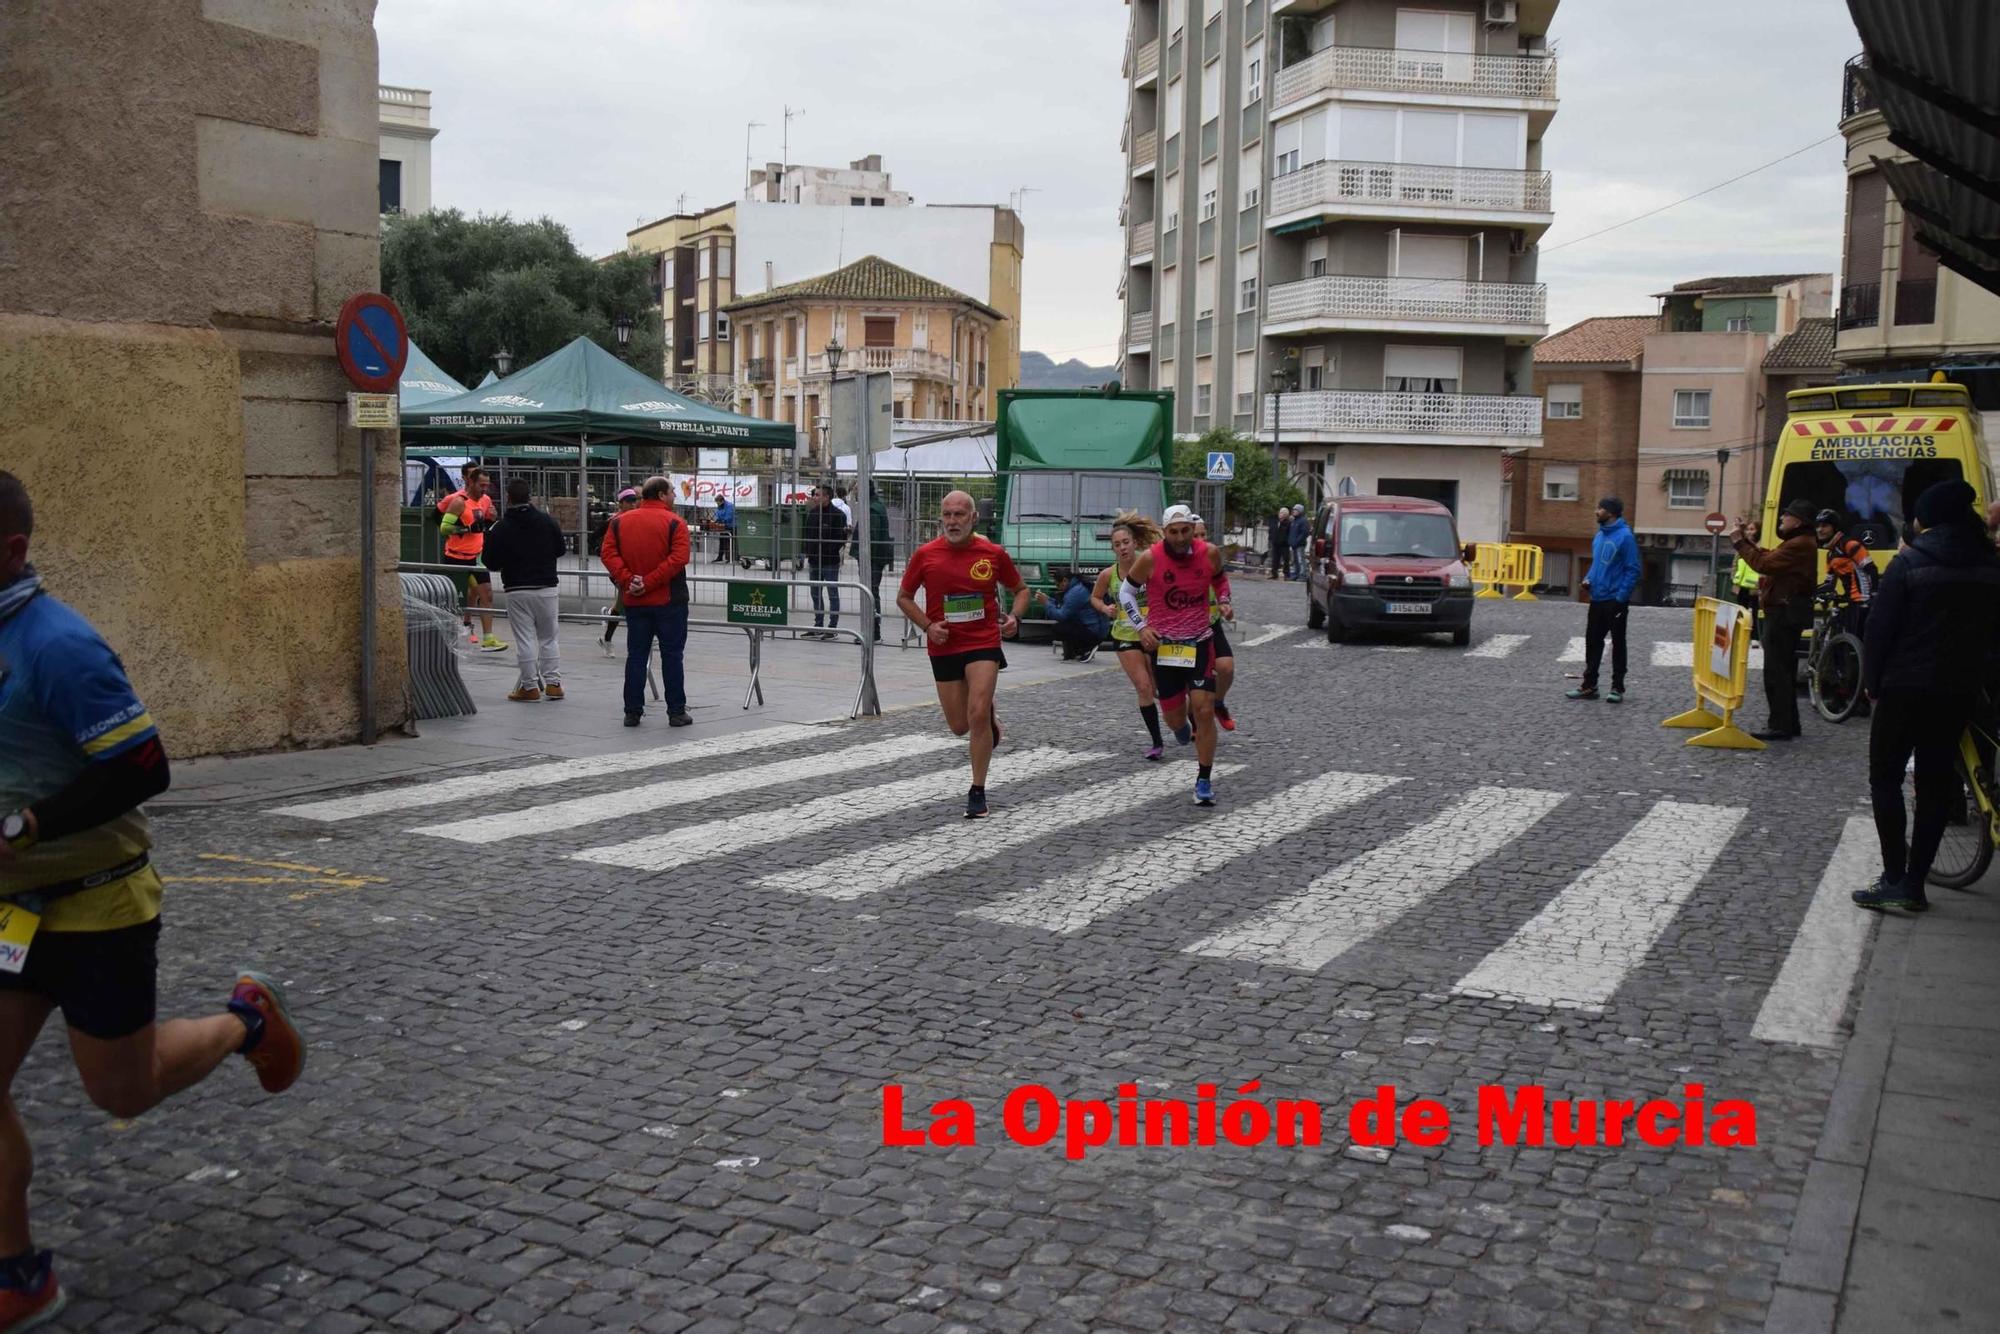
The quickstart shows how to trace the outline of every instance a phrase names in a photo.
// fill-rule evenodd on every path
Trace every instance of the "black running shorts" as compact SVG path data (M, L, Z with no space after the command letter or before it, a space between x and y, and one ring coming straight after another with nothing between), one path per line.
M158 917L145 923L102 931L37 931L21 973L0 972L0 991L26 991L44 996L58 1005L68 1026L93 1038L115 1041L152 1025L156 1016L157 943L161 927Z
M446 554L441 557L441 564L463 568L465 572L465 591L469 594L471 582L490 585L492 578L491 571L480 565L478 558L460 558Z
M967 651L962 653L932 656L930 660L935 682L962 682L966 677L965 667L970 662L995 662L1002 671L1008 666L1001 648L995 647Z
M1161 662L1156 651L1153 657L1156 694L1161 705L1171 705L1192 690L1214 692L1215 639L1209 638L1193 646L1195 658L1193 666L1176 665Z

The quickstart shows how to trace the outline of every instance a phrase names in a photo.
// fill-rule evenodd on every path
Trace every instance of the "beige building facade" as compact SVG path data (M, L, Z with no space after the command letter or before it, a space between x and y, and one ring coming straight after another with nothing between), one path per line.
M378 87L379 154L378 181L380 213L424 213L431 209L432 142L440 131L432 123L431 90L385 85Z
M1003 320L997 309L872 255L836 271L738 300L729 307L736 353L737 410L759 418L793 423L811 454L827 455L823 421L832 371L827 344L841 345L840 371L886 371L892 374L894 414L900 420L989 420L993 409L992 359Z
M349 295L378 287L377 60L372 0L210 0L201 6L135 6L120 24L95 22L90 6L44 5L0 46L0 85L10 89L0 151L18 190L0 220L0 464L26 480L37 510L33 555L52 593L79 608L117 648L175 757L353 741L359 732L361 438L343 425L346 384L333 355L332 322ZM403 632L396 576L397 442L384 432L372 481L378 518L375 687L383 727L405 717Z

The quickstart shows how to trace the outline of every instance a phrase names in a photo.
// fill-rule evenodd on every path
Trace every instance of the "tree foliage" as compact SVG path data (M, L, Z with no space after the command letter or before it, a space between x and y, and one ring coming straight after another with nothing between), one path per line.
M1196 439L1175 442L1173 476L1198 479L1206 477L1207 455L1212 451L1234 452L1236 473L1225 489L1229 526L1262 525L1279 507L1301 503L1307 498L1290 477L1274 466L1269 445L1221 426Z
M411 338L444 370L469 387L483 378L499 348L511 351L515 368L528 365L583 335L650 377L658 378L664 363L664 346L653 282L655 259L643 254L621 253L599 263L579 252L566 228L549 218L521 223L505 215L468 217L455 208L386 218L381 247L381 272L385 292L401 306ZM621 314L633 320L629 345L618 348L614 324Z

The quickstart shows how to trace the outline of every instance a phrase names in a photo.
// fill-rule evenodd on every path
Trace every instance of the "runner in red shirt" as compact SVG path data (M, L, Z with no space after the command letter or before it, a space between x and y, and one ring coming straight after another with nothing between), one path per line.
M915 550L902 578L897 606L925 636L939 699L952 734L970 737L971 784L966 803L967 819L986 816L985 782L989 759L1003 734L992 704L998 671L1007 666L1000 641L1017 633L1029 593L1006 550L974 533L976 505L969 494L957 490L944 497L940 513L942 535ZM1006 589L1012 596L1011 612L1000 611L995 589Z
M1195 538L1195 513L1185 505L1172 505L1163 516L1163 540L1136 557L1120 590L1120 601L1147 652L1153 656L1159 706L1178 744L1195 743L1199 767L1193 796L1197 805L1214 805L1212 773L1217 738L1216 695L1216 633L1209 614L1211 590L1226 586L1222 550ZM1143 613L1138 600L1142 589L1146 601Z

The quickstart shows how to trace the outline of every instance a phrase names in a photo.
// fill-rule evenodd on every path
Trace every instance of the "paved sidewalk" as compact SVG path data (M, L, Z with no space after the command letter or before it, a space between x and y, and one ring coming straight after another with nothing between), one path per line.
M1892 912L1882 922L1820 1144L1811 1165L1766 1330L1856 1333L1994 1328L2000 1317L2000 1088L2000 907L1991 873L1970 893L1931 889L1932 910L1920 918Z

